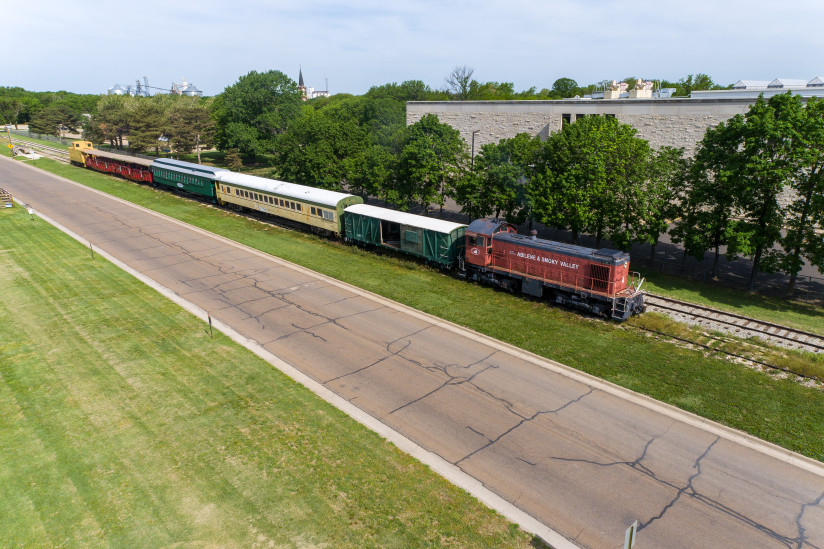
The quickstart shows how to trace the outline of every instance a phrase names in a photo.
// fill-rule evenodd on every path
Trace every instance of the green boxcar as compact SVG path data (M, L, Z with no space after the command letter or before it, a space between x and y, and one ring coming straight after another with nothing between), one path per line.
M422 258L429 262L445 268L451 268L463 252L465 225L396 211L363 204L355 204L344 209L345 230L347 239L361 244L378 246L397 250L403 253Z
M215 201L215 192L214 183L215 173L226 170L222 168L218 168L172 159L156 159L151 166L154 183L208 197Z

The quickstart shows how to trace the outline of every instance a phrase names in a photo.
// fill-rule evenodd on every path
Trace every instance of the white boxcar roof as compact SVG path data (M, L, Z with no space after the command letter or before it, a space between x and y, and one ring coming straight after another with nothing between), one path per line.
M392 210L364 204L357 204L346 207L344 211L369 217L434 231L440 233L448 234L457 229L465 226L465 225L448 221Z
M315 188L277 180L232 172L226 171L215 173L215 181L230 185L236 185L249 189L253 189L309 202L336 208L338 203L342 200L354 196L345 193Z

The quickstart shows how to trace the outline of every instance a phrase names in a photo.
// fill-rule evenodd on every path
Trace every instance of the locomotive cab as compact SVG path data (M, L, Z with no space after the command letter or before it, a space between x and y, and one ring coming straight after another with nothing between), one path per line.
M502 232L515 233L516 230L514 226L501 219L480 219L472 222L467 228L465 234L466 241L465 250L465 261L470 264L482 267L488 267L492 261L492 241L494 235Z

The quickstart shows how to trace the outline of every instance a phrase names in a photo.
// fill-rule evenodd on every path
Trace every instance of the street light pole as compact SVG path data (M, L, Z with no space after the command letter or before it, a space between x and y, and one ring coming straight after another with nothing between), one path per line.
M481 130L473 130L471 135L472 139L471 152L471 165L474 169L474 161L475 139L475 135Z
M471 148L471 173L472 171L471 177L475 178L474 169L474 165L475 135L481 130L473 130L471 134L471 138L472 143ZM470 198L469 205L469 212L470 222L472 219L472 201Z

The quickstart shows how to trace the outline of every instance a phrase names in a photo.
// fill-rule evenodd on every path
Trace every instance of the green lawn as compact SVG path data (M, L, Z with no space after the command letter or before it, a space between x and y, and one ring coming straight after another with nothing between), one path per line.
M37 218L32 221L22 208L0 210L0 327L0 545L8 547L152 547L177 545L188 547L375 547L533 547L538 542L466 494L219 333L210 339L206 325L141 283Z
M41 159L35 165L283 258L544 356L697 414L744 431L819 460L824 459L824 391L804 387L788 379L782 379L652 338L632 326L601 322L539 302L459 281L452 277L420 266L414 261L365 252L346 245L299 232L285 230L219 209L106 175ZM786 352L785 360L803 362L807 372L807 357ZM824 368L820 356L811 358L814 367Z

